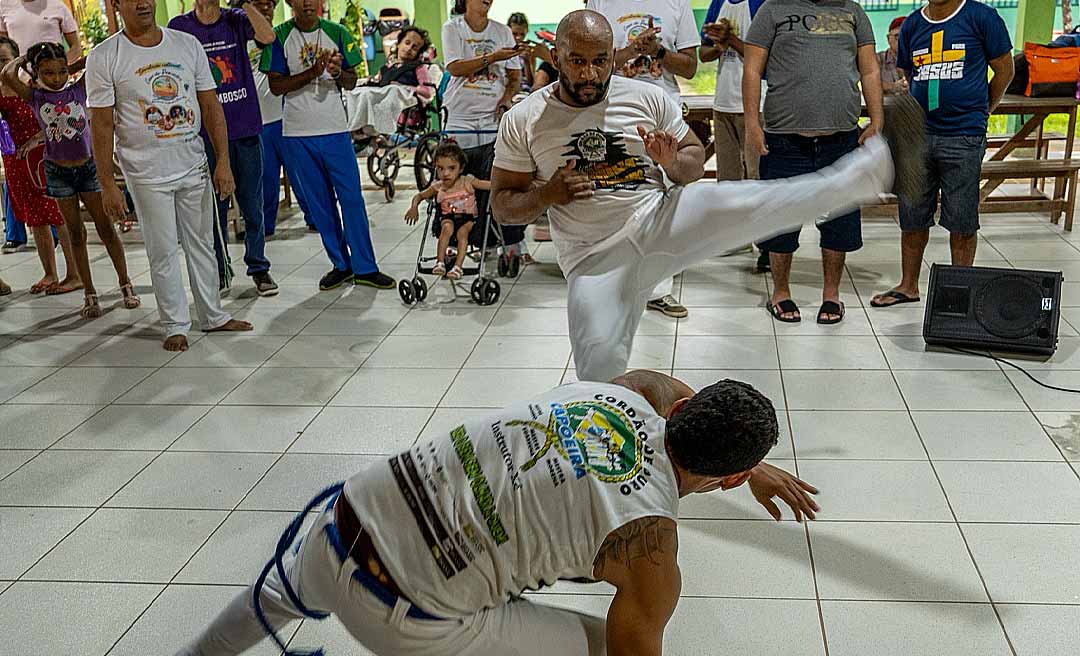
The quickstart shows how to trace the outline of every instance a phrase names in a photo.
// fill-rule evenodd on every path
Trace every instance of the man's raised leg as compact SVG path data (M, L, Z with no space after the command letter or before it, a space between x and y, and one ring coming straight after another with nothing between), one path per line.
M664 208L644 219L630 237L643 253L639 283L648 287L694 263L734 247L749 243L756 243L786 232L823 216L839 216L863 204L877 202L879 195L890 189L893 181L893 165L888 146L881 137L868 139L866 145L817 172L785 179L764 181L750 180L691 185L669 195L664 202Z

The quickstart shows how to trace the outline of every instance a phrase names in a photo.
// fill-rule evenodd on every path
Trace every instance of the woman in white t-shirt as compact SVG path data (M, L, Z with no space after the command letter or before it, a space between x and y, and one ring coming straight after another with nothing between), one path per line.
M449 111L446 128L464 149L494 143L499 119L510 106L513 97L519 88L524 48L517 45L509 27L488 18L490 0L456 0L452 12L456 15L442 26L442 40L447 71L452 75L443 101ZM452 133L466 130L465 135Z

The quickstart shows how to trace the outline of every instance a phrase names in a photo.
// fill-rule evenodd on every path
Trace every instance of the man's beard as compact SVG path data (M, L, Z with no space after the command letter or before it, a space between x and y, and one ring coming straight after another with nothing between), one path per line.
M581 106L590 106L601 102L605 96L610 83L610 79L591 83L583 83L575 85L567 81L564 77L560 76L560 85L564 93L575 103ZM580 90L585 87L593 87L595 90L591 98L585 98Z

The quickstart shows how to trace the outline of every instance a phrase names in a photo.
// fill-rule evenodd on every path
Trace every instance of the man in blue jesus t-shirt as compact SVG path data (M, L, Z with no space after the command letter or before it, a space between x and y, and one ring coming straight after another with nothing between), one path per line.
M894 288L871 299L872 307L885 307L919 300L919 272L937 207L938 191L941 195L941 226L949 231L952 265L972 266L977 245L980 169L986 146L987 118L1002 98L1013 76L1012 46L1006 26L996 10L976 0L929 0L928 4L907 17L900 30L896 65L910 81L910 91L927 113L929 182L920 197L899 198L899 213L902 236L902 281ZM994 73L988 81L988 68Z

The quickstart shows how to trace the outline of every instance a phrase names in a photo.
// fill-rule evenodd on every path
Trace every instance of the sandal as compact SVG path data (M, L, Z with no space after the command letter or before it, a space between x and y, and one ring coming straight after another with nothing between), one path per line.
M76 291L83 288L83 283L78 280L73 281L69 280L68 281L64 281L52 284L45 291L46 296L62 295Z
M31 285L29 289L31 294L38 294L46 292L50 287L56 284L56 281L47 281L43 279Z
M884 308L906 303L915 303L920 301L920 297L912 297L904 293L897 290L891 290L875 296L871 301L870 306L877 308ZM892 302L882 302L878 299L893 299Z
M790 299L786 299L774 304L770 301L767 305L767 309L772 316L777 320L784 323L797 323L801 322L801 316L791 317L784 317L783 314L790 314L800 312L796 303Z
M451 280L460 280L463 276L463 270L461 266L456 265L447 273L446 277Z
M0 296L4 296L12 294L12 288L4 281L0 280Z
M444 262L437 262L432 269L432 275L436 276L441 277L445 276L447 272Z
M135 294L132 283L129 283L120 287L123 298L123 304L126 309L135 309L141 306L141 299Z
M818 324L827 325L837 324L843 320L845 312L845 307L843 303L839 303L832 301L824 301L819 309L816 320ZM830 319L822 318L826 315L838 315L838 318Z
M84 305L80 312L80 316L85 319L89 319L101 317L103 313L96 294L85 294Z

